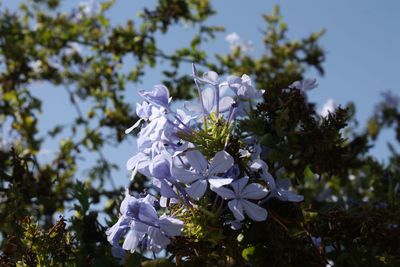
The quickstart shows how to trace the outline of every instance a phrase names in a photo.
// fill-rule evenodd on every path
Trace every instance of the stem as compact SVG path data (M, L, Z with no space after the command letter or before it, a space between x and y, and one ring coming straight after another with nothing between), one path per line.
M179 117L176 113L175 116L176 120L177 119L179 123L183 125L189 132L192 132L192 129L185 124ZM178 127L179 129L179 124Z
M216 115L218 121L219 113L219 109L220 95L218 83L216 86L215 84L216 98Z
M207 124L205 108L203 102L201 91L201 89L196 78L197 78L197 71L195 66L192 62L192 70L194 78L194 81L196 86L198 90L199 97L202 109L203 115L203 122L205 130L207 130Z
M214 211L217 205L219 197L217 194L216 196L213 203L212 210L213 211Z

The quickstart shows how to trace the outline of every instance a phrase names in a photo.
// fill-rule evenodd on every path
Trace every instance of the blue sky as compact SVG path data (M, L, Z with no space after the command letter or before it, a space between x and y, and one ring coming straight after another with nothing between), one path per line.
M207 25L223 25L226 29L226 33L221 33L212 43L205 47L211 53L227 53L230 45L224 40L227 33L236 32L243 40L253 40L255 49L251 54L256 55L262 53L262 30L265 25L260 14L271 12L274 5L279 3L284 21L288 24L290 38L299 39L323 28L327 30L320 42L326 51L326 61L324 65L326 73L325 77L318 77L319 87L309 94L309 100L318 103L319 109L327 99L332 98L339 104L344 105L350 101L356 102L357 110L357 118L363 126L367 118L372 114L374 106L380 99L380 92L389 89L400 95L400 87L398 83L400 55L400 1L392 0L381 1L375 0L359 0L347 1L343 0L327 1L310 0L294 1L270 1L254 0L250 1L228 0L211 1L218 14L208 21ZM46 84L34 85L35 94L44 99L41 128L48 129L61 120L68 120L70 111L65 92ZM136 14L145 6L154 6L155 0L118 0L109 14L113 25L123 23L129 18L136 19ZM125 161L135 152L135 145L133 140L118 147L108 147L104 153L120 166L121 171L115 174L118 178L117 184L126 185ZM159 37L159 44L169 52L188 43L194 31L190 28L177 27L165 35ZM149 89L161 80L158 70L151 70L143 80L143 84L136 86L130 85L127 89L134 105L137 98L136 93L139 88ZM386 141L392 139L394 135L392 132L385 132L378 145L371 151L382 160L387 154ZM68 10L79 5L79 0L67 0L62 9ZM14 8L22 1L4 0L2 5ZM45 148L51 151L59 140L47 141ZM316 73L310 72L309 76L314 77ZM86 163L90 165L91 160L87 159ZM57 100L65 98L65 102Z

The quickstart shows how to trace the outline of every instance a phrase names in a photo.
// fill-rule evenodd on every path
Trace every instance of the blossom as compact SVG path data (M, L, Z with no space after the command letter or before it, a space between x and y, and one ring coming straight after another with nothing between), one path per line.
M249 179L248 177L244 177L235 181L230 184L233 190L229 189L225 187L212 187L211 189L224 199L229 200L228 206L237 221L241 221L244 220L244 213L254 221L264 221L267 217L267 211L263 208L249 201L248 199L252 200L256 200L264 198L268 193L266 189L259 184L255 183L248 184Z
M87 17L91 17L99 14L101 10L101 7L98 1L96 0L88 0L90 1L81 2L79 5L80 9L85 16Z
M240 37L236 32L232 32L225 37L225 39L229 44L230 50L235 50L236 48L240 48L241 51L246 53L251 51L254 50L254 46L252 41L248 40L242 42Z
M166 248L166 247L170 242L170 238L176 236L180 235L183 226L183 222L179 220L166 215L165 214L159 217L154 207L154 198L149 195L143 198L138 199L131 196L126 192L125 198L121 204L120 210L121 215L117 223L106 231L108 241L115 247L119 247L119 240L125 235L125 239L122 245L122 249L134 252L141 242L147 245L144 247L157 253ZM118 249L113 250L118 251Z
M210 164L200 151L194 150L196 151L188 151L186 154L187 161L191 167L190 171L184 168L172 168L172 175L177 181L188 185L186 191L189 196L195 199L201 198L205 193L207 189L207 182L214 187L219 187L231 183L233 179L219 176L217 175L228 171L233 166L234 160L226 151L221 151L216 154Z
M307 78L301 81L296 81L289 86L289 88L298 89L304 92L309 91L317 87L318 85L318 84L315 78Z
M276 198L282 201L299 202L304 201L304 196L295 194L295 193L289 190L291 183L289 179L278 179L276 182L273 177L268 171L268 166L263 160L257 159L250 164L250 168L254 171L259 171L260 173L261 179L265 181L268 185L270 193L268 197L271 198Z
M400 97L389 90L386 91L381 93L381 95L383 98L383 99L380 103L376 105L375 110L376 113L382 112L385 108L393 109L397 109L400 105Z
M242 75L242 77L229 76L225 82L220 84L221 89L225 89L228 88L232 90L236 96L234 100L237 106L236 116L243 116L247 115L251 108L251 102L257 100L261 98L265 90L259 90L255 89L251 82L251 78L247 75Z
M327 116L331 113L334 112L337 107L337 106L336 102L332 99L328 99L324 104L321 110L320 114L322 117L326 117Z
M204 111L207 116L214 112L216 112L217 108L217 106L215 94L213 89L209 87L208 87L203 90L202 89L201 95L203 102L203 106L186 101L184 104L184 106L187 110L192 112L196 114L200 114ZM228 111L233 102L234 102L232 98L228 96L225 96L219 100L219 112L222 113Z

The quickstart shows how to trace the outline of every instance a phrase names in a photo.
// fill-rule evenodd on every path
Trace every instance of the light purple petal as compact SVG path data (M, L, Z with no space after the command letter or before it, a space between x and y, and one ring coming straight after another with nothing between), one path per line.
M261 176L261 179L265 181L268 185L270 190L272 190L276 189L276 185L275 180L272 175L268 172L267 173L263 173Z
M165 197L168 198L172 198L177 197L177 196L170 184L168 184L165 180L161 180L160 194Z
M140 235L138 235L135 231L131 230L130 230L126 236L124 242L122 246L123 249L128 250L133 253L136 249L141 239L140 240Z
M268 193L268 191L261 185L256 183L252 183L252 184L247 185L243 190L240 196L241 198L252 199L260 199L265 197Z
M241 195L243 190L247 184L249 179L247 176L244 177L235 181L231 183L231 186L236 194L239 195Z
M220 100L219 105L219 109L221 113L228 111L234 102L234 101L231 97L227 96L225 97L224 97Z
M132 170L138 166L136 165L140 162L144 161L149 160L148 156L143 153L139 152L139 153L132 157L127 161L126 166L127 170Z
M186 184L191 183L199 179L203 178L203 175L197 173L181 168L172 168L171 172L172 172L171 176L179 182L184 183Z
M170 239L163 234L160 230L160 229L153 227L149 227L148 237L149 239L149 249L157 253L166 248L170 243Z
M121 216L117 222L111 227L106 230L107 239L110 244L114 245L118 245L119 243L120 238L129 230L129 223L130 219L129 218L125 216Z
M291 180L289 179L280 179L276 180L276 186L281 189L288 190L289 190L289 189L291 185Z
M239 221L234 220L231 220L226 222L226 223L231 226L229 227L233 230L239 230L243 225L243 223Z
M133 230L139 235L144 235L148 230L149 225L148 227L148 225L138 221L132 221L130 226L132 230Z
M198 180L192 184L187 188L186 189L187 194L194 199L198 199L202 197L204 195L207 188L207 181L205 180Z
M159 224L162 231L170 237L177 236L181 235L183 226L183 222L182 221L168 216L164 214L160 217Z
M194 102L185 101L184 104L184 108L194 113L198 113L202 112L201 106L198 104L192 103Z
M278 193L278 198L283 201L297 202L301 202L304 201L304 196L295 194L295 193L290 191L284 190L280 190L276 193Z
M169 92L167 88L163 85L156 85L151 92L149 92L142 90L139 91L139 94L148 101L154 104L168 109L169 107Z
M169 153L165 152L160 154L159 154L153 158L150 162L150 164L149 169L152 176L158 178L166 178L171 176L170 171L172 160L171 156Z
M228 206L229 208L232 212L237 221L241 221L244 220L243 208L240 200L235 199L228 202Z
M218 173L223 173L225 172L233 166L234 162L234 160L230 154L225 151L219 151L221 152L217 152L215 156L212 160L210 165L209 172L210 175L214 175Z
M209 182L212 187L217 188L226 185L230 184L233 180L233 178L223 178L215 176L212 176L214 177L208 179Z
M217 73L213 71L208 71L203 74L203 79L204 81L209 83L215 85L219 83L219 77Z
M129 128L125 130L125 134L129 134L131 132L136 128L139 126L142 121L142 119L138 119L140 120L137 120L135 124Z
M211 190L218 194L221 197L226 200L235 198L235 195L233 191L225 187L220 187L214 188L216 187L211 186Z
M257 221L265 221L267 217L267 210L251 202L244 199L239 200L242 204L245 212L252 220Z
M251 164L250 167L252 171L257 171L262 170L263 173L268 172L268 166L263 160L258 159L254 160Z
M212 88L208 87L202 91L202 96L203 104L205 109L208 114L212 111L214 104L214 91Z
M202 172L207 170L208 163L206 159L202 154L202 153L196 150L194 151L189 151L186 153L186 157L190 165L197 171Z
M154 207L148 203L141 203L139 213L139 219L142 221L147 222L151 222L151 223L157 220L158 220L158 215Z

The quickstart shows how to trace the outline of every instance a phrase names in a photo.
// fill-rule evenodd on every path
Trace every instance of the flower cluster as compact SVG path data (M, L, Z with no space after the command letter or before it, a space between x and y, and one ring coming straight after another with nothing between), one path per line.
M267 164L260 159L261 147L256 138L244 129L238 128L238 122L247 119L258 101L262 98L263 90L257 90L252 84L250 77L246 75L240 77L230 76L223 80L214 71L209 71L200 76L193 64L193 77L199 97L198 103L190 102L184 103L184 109L173 109L168 89L162 85L155 86L153 90L138 92L144 101L137 105L136 112L139 119L132 127L126 130L127 134L139 126L140 131L137 137L138 153L128 160L126 168L132 172L132 180L139 173L149 178L151 182L148 192L153 192L159 199L149 194L141 198L135 198L127 193L120 209L121 216L116 224L107 230L108 241L115 247L133 252L138 248L159 252L170 244L171 238L181 235L188 237L195 234L189 230L185 230L186 221L192 226L197 222L192 216L204 215L202 223L207 223L208 218L219 228L229 225L232 229L237 230L244 224L253 221L263 221L267 219L265 204L270 198L296 202L302 201L303 197L289 191L289 180L275 180L269 172ZM160 218L156 208L165 213ZM122 248L119 242L124 238Z

